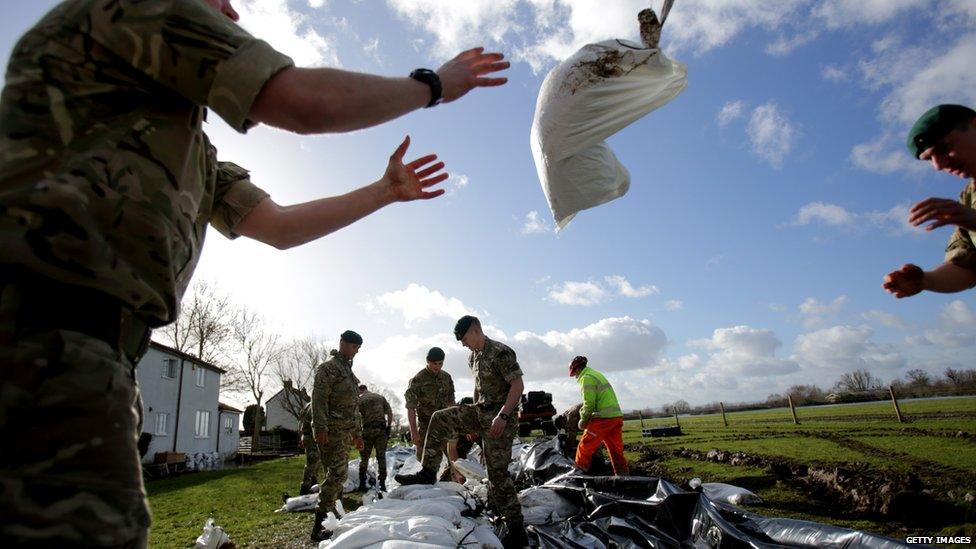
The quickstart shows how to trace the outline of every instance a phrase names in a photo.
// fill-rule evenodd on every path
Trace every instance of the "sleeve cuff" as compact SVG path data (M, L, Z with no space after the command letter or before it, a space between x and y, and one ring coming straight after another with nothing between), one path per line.
M235 52L233 56L222 63L211 87L208 99L208 106L224 119L236 131L243 133L255 124L246 118L256 97L268 80L280 71L295 65L292 59L274 49L266 41L255 39L244 44Z
M233 183L223 196L221 203L211 220L211 225L227 238L233 239L239 236L235 231L240 222L259 204L270 196L267 192L256 186L247 179L243 179Z

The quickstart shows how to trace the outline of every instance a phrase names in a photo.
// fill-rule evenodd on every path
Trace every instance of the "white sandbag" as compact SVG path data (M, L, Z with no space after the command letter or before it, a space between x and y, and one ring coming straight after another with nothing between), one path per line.
M299 512L314 511L318 504L318 493L311 493L309 494L287 498L281 507L274 512Z
M577 506L551 489L539 487L531 487L520 492L518 496L522 509L525 524L548 524L565 520L578 514L580 510Z
M724 483L703 483L702 488L704 493L710 500L724 502L735 505L758 503L763 502L759 496L747 489Z
M208 518L203 529L203 533L196 539L195 545L195 549L218 549L225 544L229 543L230 539L220 526L215 526L212 518Z
M359 549L369 547L385 548L402 547L477 547L502 548L500 541L491 531L479 526L469 519L462 519L458 525L438 516L420 516L407 519L377 520L361 524L347 531L334 534L332 539L321 543L319 549Z
M469 458L461 458L454 461L453 466L457 471L467 479L480 481L487 478L487 472L484 466L479 462Z
M550 71L540 88L530 140L538 175L558 229L564 228L579 211L597 206L624 195L629 189L630 175L606 143L606 139L640 118L670 101L687 86L687 69L682 63L669 59L657 48L646 48L640 44L620 39L588 44ZM651 178L645 175L641 179L646 181Z

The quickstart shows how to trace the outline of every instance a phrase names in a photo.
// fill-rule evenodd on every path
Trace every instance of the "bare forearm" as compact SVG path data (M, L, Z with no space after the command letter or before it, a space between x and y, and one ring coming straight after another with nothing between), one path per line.
M417 435L416 416L415 409L411 408L407 409L408 422L410 431L412 436Z
M505 403L500 413L511 414L517 405L524 389L524 384L522 378L519 377L512 381Z
M930 271L926 271L923 280L923 286L925 290L940 293L954 293L969 289L976 286L976 271L961 267L951 263L945 263Z
M270 198L266 199L242 220L236 229L239 234L255 239L280 249L285 249L304 244L341 229L395 201L388 189L379 183L374 183L345 194L288 206L281 206L273 202Z
M449 461L453 462L458 459L457 446L457 440L450 440L447 445L447 452Z
M431 89L426 85L408 77L393 78L328 68L290 68L280 72L267 83L255 100L250 113L251 120L295 132L308 134L352 131L383 123L425 106L430 100Z

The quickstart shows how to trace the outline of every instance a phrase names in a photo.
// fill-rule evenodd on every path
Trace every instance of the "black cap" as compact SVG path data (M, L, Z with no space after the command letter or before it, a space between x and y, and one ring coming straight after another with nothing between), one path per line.
M457 340L461 340L467 332L472 324L478 321L476 317L469 315L465 315L458 320L454 329L454 333Z
M930 109L921 115L910 130L907 139L907 145L911 153L917 158L927 149L937 144L961 123L973 119L976 115L976 111L962 105L946 104L941 104Z
M441 348L437 347L431 347L427 354L426 360L434 362L443 361L445 358L445 352Z
M340 341L344 341L358 345L362 345L363 341L362 337L357 333L351 330L347 330L340 335Z
M364 384L360 384L358 387L359 390L362 391L367 390L367 386Z

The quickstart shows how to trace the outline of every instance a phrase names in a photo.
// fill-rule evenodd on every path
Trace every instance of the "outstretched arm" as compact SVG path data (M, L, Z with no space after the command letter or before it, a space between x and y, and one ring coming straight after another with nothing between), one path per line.
M409 135L392 155L385 173L378 181L342 195L289 206L280 206L268 197L255 207L235 228L236 233L254 239L281 249L285 249L306 243L336 231L394 202L434 198L444 193L443 189L427 190L448 178L448 174L441 171L444 167L444 162L436 162L437 155L426 155L404 165L403 159L410 142Z
M883 284L883 288L897 298L909 297L917 294L924 290L940 293L954 293L966 290L976 286L976 271L961 267L950 262L946 262L929 271L924 271L916 265L907 264L885 276Z
M248 118L253 121L304 134L352 131L380 124L426 106L431 98L431 90L427 85L408 77L392 78L328 68L287 68L279 72L266 83L252 105ZM476 87L498 86L507 82L507 78L485 76L507 68L509 64L501 53L484 53L484 48L478 47L461 53L443 65L436 71L442 83L442 96L445 103L458 99Z

